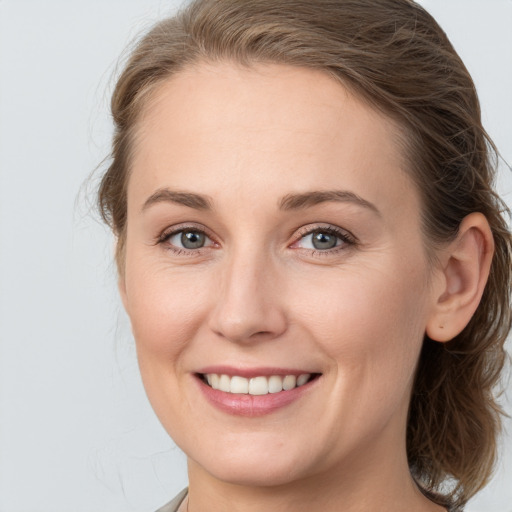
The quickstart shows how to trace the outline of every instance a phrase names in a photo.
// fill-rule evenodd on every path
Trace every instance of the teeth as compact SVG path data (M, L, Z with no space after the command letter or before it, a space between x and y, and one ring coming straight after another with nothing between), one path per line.
M208 384L214 389L235 394L248 394L256 396L265 395L269 393L277 393L283 391L287 391L305 385L311 378L311 374L307 373L298 376L292 375L281 376L277 375L253 377L249 379L239 376L230 376L223 374L208 374L204 375Z
M296 376L292 375L288 375L284 378L283 383L283 390L289 390L295 388L296 384Z
M283 390L283 378L277 375L273 375L269 377L268 382L268 389L269 393L274 393L279 392Z
M249 391L249 384L248 380L242 377L236 376L231 377L230 390L231 393L242 394L247 394Z
M220 375L219 380L218 389L225 392L230 392L230 377L227 375Z
M301 374L297 379L296 385L299 387L307 383L310 378L310 374Z
M259 377L251 378L249 382L249 394L254 395L263 395L268 394L269 389L268 388L268 383L267 378L262 376L263 377Z
M208 374L207 377L208 382L212 388L217 389L219 389L219 375L215 374Z

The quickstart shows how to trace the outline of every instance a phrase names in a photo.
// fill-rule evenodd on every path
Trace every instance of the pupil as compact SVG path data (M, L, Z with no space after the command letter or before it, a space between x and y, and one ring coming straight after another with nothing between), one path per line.
M335 247L337 242L337 237L333 235L323 232L315 232L312 239L313 245L317 249L329 249Z
M201 233L188 231L189 232L183 232L181 236L181 242L183 246L188 249L194 249L199 248L204 246L205 240L205 235Z

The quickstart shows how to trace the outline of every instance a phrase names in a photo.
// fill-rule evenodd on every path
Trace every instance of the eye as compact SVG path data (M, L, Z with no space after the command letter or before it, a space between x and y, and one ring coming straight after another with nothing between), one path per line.
M178 252L183 250L192 251L214 245L214 242L206 234L203 230L196 228L185 228L181 227L163 233L159 239L159 243L165 244L169 246L169 248Z
M168 241L174 245L178 246L181 244L182 247L188 249L196 249L204 247L207 238L205 234L197 231L181 231L168 238Z
M319 250L324 250L333 248L337 246L339 242L339 237L333 234L323 231L316 231L303 238L308 241L303 243L312 246L308 248L313 248Z
M312 229L305 228L300 234L302 235L300 239L292 245L301 249L307 249L315 251L328 252L333 250L340 250L347 246L354 245L356 242L355 238L347 232L339 228L331 227L319 227Z

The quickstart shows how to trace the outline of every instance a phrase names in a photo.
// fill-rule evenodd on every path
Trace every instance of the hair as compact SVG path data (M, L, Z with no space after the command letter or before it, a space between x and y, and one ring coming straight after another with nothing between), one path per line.
M158 23L136 44L117 82L111 104L115 128L110 165L101 182L98 195L99 212L118 237L116 256L119 272L123 272L127 214L126 192L137 120L154 90L172 75L197 63L233 62L238 64L277 63L321 70L338 80L354 94L395 121L406 138L404 150L407 168L421 195L424 238L431 249L454 239L465 216L480 211L488 220L494 237L495 251L487 285L477 311L463 331L448 343L437 343L425 337L412 392L407 429L407 454L411 472L422 490L440 504L451 503L457 509L486 484L491 477L496 457L501 411L494 394L506 360L504 343L511 326L512 238L505 217L509 210L493 189L499 153L482 126L479 103L473 81L442 29L423 8L408 0L194 0L174 16Z

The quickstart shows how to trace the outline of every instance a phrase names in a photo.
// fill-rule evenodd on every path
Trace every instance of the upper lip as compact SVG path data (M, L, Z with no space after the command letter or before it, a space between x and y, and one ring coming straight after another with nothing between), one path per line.
M260 376L281 375L281 376L292 375L298 376L302 374L307 374L320 373L307 369L303 369L279 367L241 367L237 366L237 367L221 365L216 365L214 366L208 366L200 369L195 373L202 374L213 374L233 376L238 376L247 378L251 378Z

